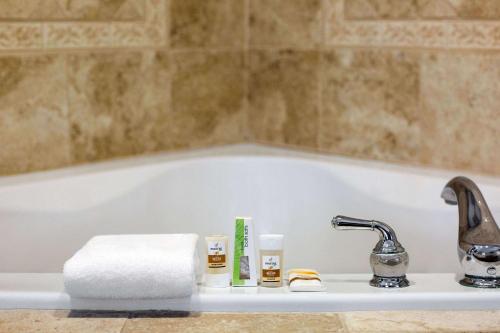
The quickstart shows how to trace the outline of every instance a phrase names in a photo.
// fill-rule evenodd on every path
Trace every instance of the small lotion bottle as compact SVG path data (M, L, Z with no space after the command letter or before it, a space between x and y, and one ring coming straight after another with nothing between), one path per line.
M261 287L282 287L283 271L283 245L284 235L278 234L263 234L259 236L260 253L259 257L260 261L260 271Z
M207 257L206 258L206 265L205 284L207 287L224 288L230 286L230 276L227 262L228 258L228 237L225 235L211 235L205 237Z

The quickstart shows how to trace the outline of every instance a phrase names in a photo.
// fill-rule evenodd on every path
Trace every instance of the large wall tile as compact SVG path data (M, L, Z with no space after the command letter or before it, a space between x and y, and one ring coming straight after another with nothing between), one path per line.
M144 18L144 0L109 0L105 1L93 0L80 0L76 1L70 0L30 0L26 1L14 0L2 0L0 3L0 20L31 20L35 21L56 20L86 20L90 21L103 20L138 20Z
M500 110L499 106L500 96L500 53L486 53L482 54L464 53L430 52L425 56L422 68L422 116L424 140L422 162L446 168L467 169L500 175Z
M30 56L5 56L0 58L0 174L17 173L59 167L71 163L71 152L67 114L66 87L64 65L64 57L55 55L34 55Z
M417 0L349 0L345 2L345 14L347 18L352 19L413 19L418 17L421 1Z
M500 19L500 1L496 0L448 0L456 9L458 16L462 18L475 19L493 19L497 20Z
M348 19L396 19L400 20L423 19L500 19L500 1L496 0L345 0L345 14Z
M80 162L104 159L119 156L149 152L160 148L156 125L168 116L169 106L170 64L168 54L154 51L132 52L97 53L91 54L85 53L69 55L68 64L69 95L71 134L75 161Z
M170 0L81 0L77 1L69 0L6 0L0 2L0 50L10 50L23 51L27 49L64 49L71 48L80 49L111 48L162 47L167 46L168 4Z
M355 0L351 2L340 0L327 0L325 8L326 15L325 38L325 44L331 47L344 47L348 46L367 47L415 48L460 49L500 49L500 20L469 19L462 19L455 14L456 9L444 0L436 2L421 0L425 6L419 8L418 3L410 2L411 8L416 7L419 11L418 16L398 17L399 11L404 9L405 0L379 0L367 1ZM372 10L371 2L393 4L383 7L388 9L388 14L378 14ZM355 3L366 4L368 9L355 9L343 6L349 4L353 7ZM345 10L352 18L346 19ZM394 20L389 16L394 15Z
M172 104L173 108L172 119L163 124L164 130L171 134L163 136L163 145L169 147L205 146L212 144L219 144L241 142L246 138L244 91L244 77L243 52L178 52L173 54Z
M322 41L322 0L250 0L250 42L251 46L267 46L290 47L309 48L319 46Z
M249 125L256 141L281 144L289 144L313 148L317 148L317 135L319 116L319 53L315 51L252 51L250 56L249 109Z
M171 0L171 15L170 38L172 48L190 48L213 47L223 48L226 47L243 47L244 43L244 30L245 20L244 16L245 4L245 0Z
M418 123L419 67L418 56L411 52L379 50L337 49L325 54L323 73L324 77L322 100L323 107L321 117L320 140L320 148L326 151L364 158L372 158L393 161L417 161L420 141L420 132Z

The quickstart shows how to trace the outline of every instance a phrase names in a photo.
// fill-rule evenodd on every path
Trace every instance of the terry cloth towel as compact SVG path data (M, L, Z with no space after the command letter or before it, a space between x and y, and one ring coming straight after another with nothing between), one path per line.
M65 289L70 296L80 298L121 299L154 298L181 298L190 296L196 286L196 276L198 261L196 246L198 235L194 234L155 234L153 235L107 235L93 237L71 258L65 263L63 272Z

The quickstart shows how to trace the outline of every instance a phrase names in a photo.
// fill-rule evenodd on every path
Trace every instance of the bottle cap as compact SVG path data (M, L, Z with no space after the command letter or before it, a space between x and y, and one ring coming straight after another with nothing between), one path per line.
M205 274L205 286L208 287L221 288L230 287L230 274L228 273L224 273L220 274Z
M281 250L283 249L283 245L284 235L280 234L263 234L259 236L259 241L260 249L263 250Z

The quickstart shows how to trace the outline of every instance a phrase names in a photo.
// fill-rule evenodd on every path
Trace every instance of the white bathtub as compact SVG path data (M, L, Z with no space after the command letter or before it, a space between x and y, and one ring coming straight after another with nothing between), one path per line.
M456 283L455 274L460 272L457 257L458 212L456 207L445 205L439 196L444 184L458 173L405 167L249 145L237 145L206 150L116 161L35 174L0 178L0 308L30 307L37 308L71 308L92 306L74 304L63 291L60 274L63 263L92 236L100 234L135 233L175 233L194 232L202 236L213 233L232 234L236 214L254 216L256 233L285 233L285 259L287 268L308 266L328 275L328 292L305 296L291 295L284 289L278 292L265 290L211 292L204 289L190 301L158 303L145 301L136 308L183 308L207 310L247 310L262 309L260 302L273 305L268 310L329 310L423 308L500 308L500 290L480 290L463 287ZM331 218L338 214L384 221L391 225L410 256L409 276L413 283L409 288L398 290L382 290L367 286L370 269L368 261L369 255L378 238L378 234L367 231L334 231L330 225ZM461 173L477 181L494 215L500 220L500 179ZM107 308L111 305L94 304L95 308ZM306 306L303 299L310 299L310 307ZM255 308L241 305L246 302Z

